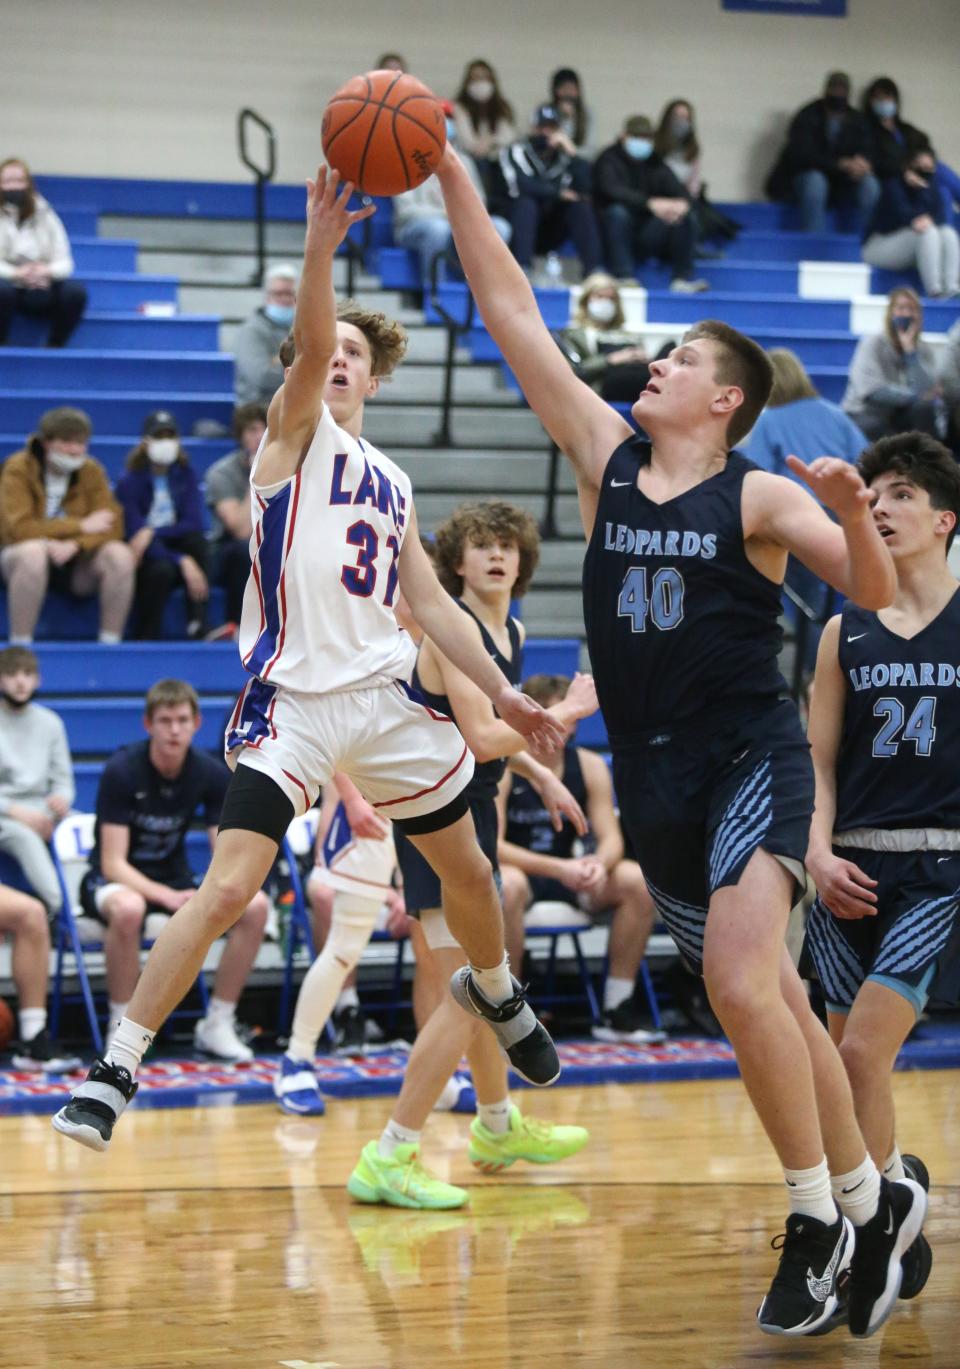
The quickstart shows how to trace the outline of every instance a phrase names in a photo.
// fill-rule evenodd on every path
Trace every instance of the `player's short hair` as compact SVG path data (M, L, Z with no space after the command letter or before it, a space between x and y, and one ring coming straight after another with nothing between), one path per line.
M682 338L683 344L702 339L712 341L717 348L716 382L722 385L733 385L740 388L744 396L743 403L731 414L726 431L726 443L732 449L753 427L760 413L767 403L773 383L773 369L767 354L755 341L727 324L716 320L704 320L687 331Z
M503 500L461 505L437 528L435 542L435 565L438 577L444 588L457 598L463 591L463 578L456 568L461 564L466 545L487 546L496 540L506 544L515 544L520 552L518 577L512 591L514 598L522 597L528 588L540 557L540 536L534 519L524 510Z
M365 336L371 351L371 375L382 378L390 375L403 359L407 348L408 340L406 331L400 324L390 319L383 313L366 309L351 298L338 303L336 319L354 326ZM292 331L281 344L278 353L282 365L285 369L292 365L296 353L294 335Z
M953 511L960 524L960 467L948 448L929 434L917 430L880 439L865 450L861 456L857 468L868 488L881 475L893 472L902 475L914 485L926 491L933 509ZM946 550L950 549L957 530L956 524L947 537Z
M796 402L805 398L818 398L818 392L812 382L801 360L792 350L785 348L774 348L767 353L773 369L773 382L768 401L768 407L773 408Z
M540 673L530 677L522 683L522 691L542 707L546 707L565 698L571 683L570 677L559 674Z
M0 676L7 676L15 674L21 671L39 675L39 664L37 656L30 649L20 645L13 645L0 650Z
M172 678L158 680L147 693L145 701L145 714L148 720L152 718L157 710L164 707L174 707L188 703L195 718L199 717L200 711L199 699L195 689L188 682Z

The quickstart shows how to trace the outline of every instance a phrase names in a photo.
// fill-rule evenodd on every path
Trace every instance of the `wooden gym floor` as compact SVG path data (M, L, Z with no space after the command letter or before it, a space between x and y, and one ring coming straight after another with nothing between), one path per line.
M936 1255L931 1281L918 1300L900 1307L878 1337L858 1343L843 1328L822 1339L789 1341L759 1334L753 1314L777 1264L768 1241L782 1228L784 1202L773 1157L737 1081L567 1088L520 1096L521 1105L546 1119L589 1126L592 1143L574 1159L550 1169L518 1165L498 1179L480 1179L466 1160L467 1117L437 1115L429 1124L423 1156L436 1172L471 1189L471 1207L454 1213L408 1212L355 1206L342 1187L360 1149L389 1115L390 1098L332 1102L323 1120L289 1119L271 1105L128 1113L106 1157L93 1154L53 1134L47 1117L0 1118L0 1365L10 1369L182 1369L194 1367L337 1369L542 1369L571 1366L642 1369L745 1369L756 1365L960 1367L960 1093L957 1072L901 1073L896 1082L902 1144L927 1160L933 1184L927 1231Z

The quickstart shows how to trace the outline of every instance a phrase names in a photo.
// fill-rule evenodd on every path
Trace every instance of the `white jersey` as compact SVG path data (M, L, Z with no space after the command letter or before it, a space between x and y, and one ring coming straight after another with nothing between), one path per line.
M325 404L316 431L296 474L269 487L256 484L259 451L251 469L251 575L245 590L238 643L244 668L259 679L300 692L318 694L357 689L405 678L409 671L409 639L399 631L393 610L398 588L398 560L413 500L410 478L385 455L339 428Z

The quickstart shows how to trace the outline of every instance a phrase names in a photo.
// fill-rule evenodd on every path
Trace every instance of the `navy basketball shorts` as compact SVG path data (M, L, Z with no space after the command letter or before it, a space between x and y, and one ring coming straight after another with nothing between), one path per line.
M692 971L702 973L704 937L710 897L718 890L736 885L755 850L763 849L781 860L800 883L814 801L814 777L809 748L792 701L783 700L758 705L754 713L728 716L711 727L664 728L638 738L611 738L614 751L613 775L622 822L659 913Z
M403 882L403 891L406 910L410 916L417 917L421 911L442 907L440 880L429 864L398 826L394 831L396 855ZM480 848L491 862L499 890L500 881L497 857L498 824L495 798L484 796L470 799L470 811L473 817Z
M121 884L108 881L103 875L88 869L81 879L79 890L79 901L84 915L108 926L108 920L102 910L104 903L115 890L125 887ZM154 879L170 888L181 890L200 887L201 878L185 866L180 870L164 876L152 875ZM168 909L148 903L145 916L160 913L170 915Z
M949 970L956 959L954 944L960 931L960 854L931 851L881 852L835 845L833 854L858 866L869 877L876 880L877 914L859 919L840 919L818 897L809 915L802 964L812 967L822 987L829 1012L848 1013L862 984L868 980L882 984L908 1000L919 1017L942 970Z

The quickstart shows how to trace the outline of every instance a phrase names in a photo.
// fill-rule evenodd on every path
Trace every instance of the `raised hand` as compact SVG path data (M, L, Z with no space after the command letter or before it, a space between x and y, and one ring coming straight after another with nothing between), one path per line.
M531 750L537 759L549 758L564 748L565 734L561 725L534 701L511 686L506 686L495 701L495 707L501 719L517 732L526 737Z
M836 513L841 522L856 518L870 508L871 493L854 466L843 459L826 456L815 459L809 466L794 455L787 455L786 465L805 483L824 506Z
M349 210L348 205L354 190L353 182L342 182L338 171L322 166L318 170L316 180L307 179L307 225L305 252L313 251L326 252L332 255L344 240L353 225L371 216L377 208L371 204L357 210Z

